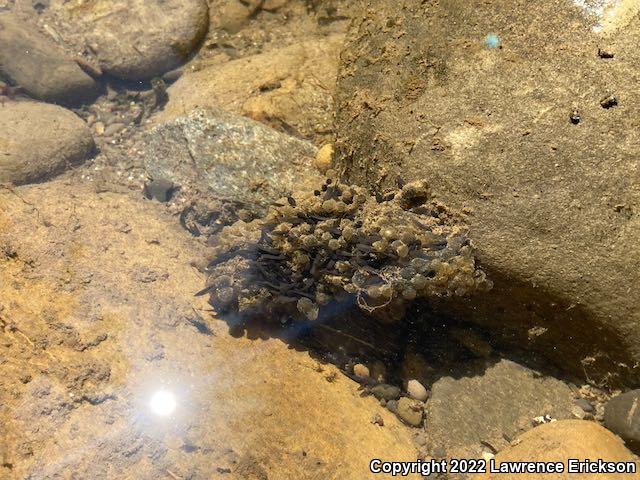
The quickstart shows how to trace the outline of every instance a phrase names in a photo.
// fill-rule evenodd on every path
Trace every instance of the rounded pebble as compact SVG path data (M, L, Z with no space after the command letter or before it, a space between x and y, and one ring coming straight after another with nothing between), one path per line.
M421 401L427 401L428 393L426 389L418 380L412 379L407 382L407 392L411 398Z
M61 172L73 165L80 164L89 157L95 146L91 133L85 122L72 112L59 106L37 102L8 102L1 108L0 123L0 183L5 182L19 184L41 181Z
M594 407L587 399L583 398L577 398L574 403L587 413L591 413L595 411Z
M422 406L413 400L406 397L403 397L398 401L396 413L401 420L410 425L416 427L420 426L422 422L423 412Z
M369 378L370 376L370 372L368 367L362 364L355 364L353 368L353 372L355 376L362 378Z
M100 86L79 67L78 63L71 58L57 45L39 32L37 28L20 20L12 14L0 15L0 69L5 80L14 85L18 85L32 97L48 102L66 105L78 105L92 100L100 93Z
M318 151L316 155L315 162L315 166L321 173L325 174L332 166L334 149L332 144L324 144Z
M400 389L396 386L385 384L380 384L375 386L371 389L371 393L378 399L384 399L388 402L396 400L400 397Z

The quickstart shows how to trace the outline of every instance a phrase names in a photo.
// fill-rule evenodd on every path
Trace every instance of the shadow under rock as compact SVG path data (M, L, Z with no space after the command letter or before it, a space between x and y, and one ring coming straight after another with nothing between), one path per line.
M442 377L462 378L483 375L486 370L503 359L508 359L532 369L542 375L551 376L577 385L583 380L559 368L543 356L524 348L504 348L503 341L494 342L494 337L502 338L506 333L489 330L462 318L443 314L434 309L428 301L422 300L413 303L404 317L395 323L385 324L363 313L353 301L329 305L323 309L316 321L276 323L257 318L246 320L235 314L218 316L227 322L230 334L238 338L244 336L253 340L279 339L293 349L307 352L321 364L333 364L354 380L365 385L375 383L372 379L357 378L353 374L353 365L357 363L368 364L378 361L385 365L387 373L386 383L401 385L403 363L408 355L419 354L428 365L427 388ZM489 348L485 355L478 354L460 341L453 332L464 332L486 343Z

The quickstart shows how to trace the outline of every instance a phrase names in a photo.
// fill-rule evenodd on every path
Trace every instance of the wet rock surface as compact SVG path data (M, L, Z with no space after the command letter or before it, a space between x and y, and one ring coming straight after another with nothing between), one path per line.
M27 101L6 101L0 108L0 182L19 184L29 183L44 180L86 160L92 153L95 145L89 130L83 121L72 112L61 107L44 103Z
M447 305L497 331L506 330L502 343L527 344L563 367L602 381L639 383L640 374L633 366L640 357L640 307L629 286L639 282L640 260L636 152L639 139L633 121L640 99L633 79L640 63L637 46L640 35L637 17L630 16L620 28L608 30L606 37L598 33L574 2L476 1L466 3L377 0L364 2L351 27L341 61L337 95L338 135L337 149L351 180L379 190L395 182L398 175L406 180L426 178L443 201L454 208L467 208L473 238L479 245L479 256L496 284L491 296L476 303ZM605 109L600 100L613 94L618 102ZM613 58L597 54L600 47L616 52Z
M210 3L211 19L211 23L213 27L229 33L236 33L248 24L252 16L256 14L264 3L253 0L246 1L230 0L214 0Z
M100 87L93 78L86 74L71 57L50 39L44 36L33 26L20 20L14 14L0 14L0 78L20 87L31 96L44 101L68 105L75 105L92 100L98 95Z
M622 394L610 400L605 407L604 418L604 422L607 428L618 435L636 448L640 448L640 390L634 390Z
M170 99L164 112L158 116L164 120L189 112L192 108L213 106L244 115L267 124L278 130L303 138L312 140L318 144L329 139L332 131L332 94L334 89L339 53L343 38L339 33L329 37L307 40L290 46L277 48L254 56L232 60L221 65L203 62L198 71L184 76L169 88Z
M400 397L400 391L399 387L391 385L385 384L380 384L372 387L371 392L375 397L381 400L389 401L396 400Z
M421 425L423 417L423 405L421 402L405 397L403 397L398 400L396 408L396 413L400 419L409 425L415 427L417 427Z
M89 2L80 1L66 2L55 2L52 8L61 28L60 35L81 51L87 51L90 58L95 58L103 71L125 80L143 80L158 76L175 68L185 61L196 48L206 33L208 26L208 8L205 0L100 0Z
M361 480L371 458L387 455L408 462L416 457L409 430L372 398L360 398L354 382L340 375L334 366L320 363L305 352L290 348L276 338L232 338L224 322L206 315L207 302L192 295L202 286L203 278L189 263L191 258L205 255L205 246L182 229L159 203L144 202L132 193L95 192L89 184L68 184L65 178L35 186L23 186L15 193L0 188L0 382L0 478L52 479L73 472L81 478L190 478L194 480L268 478L275 480L333 478ZM149 398L160 388L174 393L179 402L172 417L157 417L149 408ZM383 420L384 428L370 422L375 414Z
M186 116L161 124L144 135L135 142L148 175L152 180L170 181L179 189L176 202L190 210L182 217L192 231L203 233L218 229L223 225L230 223L240 215L247 220L264 213L270 204L306 182L320 182L320 177L312 166L316 150L311 144L275 131L255 121L216 109L199 109Z
M548 415L550 419L565 419L572 418L573 395L568 386L559 380L542 376L527 368L508 360L502 360L494 364L489 364L479 370L459 378L445 377L438 380L431 386L431 396L427 404L426 415L427 432L432 444L444 448L448 455L477 458L488 445L497 450L504 448L521 432L531 429L535 425L534 418Z
M559 424L601 444L584 455L617 455L595 424L553 422L566 416L603 422L613 373L592 379L599 367L624 360L617 336L584 314L582 307L522 284L520 275L493 264L489 277L509 293L482 292L476 305L463 296L485 281L466 241L468 220L478 229L477 206L460 200L461 191L473 197L483 184L482 201L529 192L514 177L530 174L555 202L555 191L535 176L544 173L519 162L495 165L495 150L484 146L495 139L511 155L512 126L532 119L522 138L536 140L559 110L571 128L588 128L593 122L623 145L614 154L634 144L633 129L623 138L595 113L626 114L631 96L595 69L594 82L614 90L581 92L580 101L594 97L597 111L573 104L565 113L566 93L552 77L559 105L551 109L534 67L559 57L561 78L581 75L567 70L567 32L533 40L531 48L523 47L507 7L484 11L500 30L486 37L485 24L464 12L477 4L421 2L424 9L455 7L442 18L404 10L381 0L380 23L358 23L351 32L342 72L357 84L364 68L383 68L370 89L357 85L351 112L341 103L340 126L347 111L356 136L360 123L379 130L365 141L379 156L379 163L348 165L346 172L363 184L356 186L341 176L344 142L334 151L332 116L335 73L351 7L361 17L376 13L359 8L367 2L287 0L210 0L206 36L206 2L45 0L0 0L0 12L11 9L31 35L20 42L43 41L76 64L105 87L98 100L73 110L87 126L66 110L24 101L37 94L0 81L0 477L46 479L73 474L82 478L278 479L367 478L370 458L398 460L506 455L519 446L513 436L536 425ZM551 451L555 457L581 455L582 437L564 432L531 448ZM616 42L594 48L598 59L621 72L636 52ZM174 416L160 420L149 408L150 395L160 387L177 394ZM521 6L538 24L560 29L562 18L542 4ZM507 68L516 77L523 57L531 81L514 94L498 73ZM381 48L351 56L360 36L393 37ZM235 321L261 301L274 304L242 332ZM615 214L629 219L618 232L623 240L635 217L633 204L615 203ZM30 81L56 79L57 65L44 58ZM206 284L218 307L238 301L219 318L198 292ZM88 126L97 142L97 155L83 165L80 144L91 143ZM562 374L573 366L566 359L581 359L579 368L591 384ZM530 349L559 350L556 369ZM578 320L568 326L546 310L557 301L557 310ZM262 269L258 282L243 284L245 266ZM613 405L627 420L634 407L621 396ZM465 308L490 319L480 326L467 321ZM3 182L36 182L67 170L60 178L35 185L9 186ZM409 184L423 160L429 181ZM463 180L440 173L452 160ZM411 105L391 119L389 102ZM568 143L547 142L560 160ZM441 227L448 232L445 243L427 237ZM522 149L545 166L544 150ZM448 194L457 208L452 211L439 201ZM437 159L424 160L425 141ZM518 182L493 189L494 179ZM539 227L539 244L553 236ZM491 95L504 95L508 113ZM250 220L269 214L273 225ZM535 217L517 210L523 218L538 227ZM34 60L20 53L6 62ZM408 53L409 63L387 63ZM325 304L336 293L348 301ZM482 247L482 257L493 261L492 250ZM538 278L554 270L546 262ZM214 105L213 111L193 110L202 105ZM597 337L599 349L584 347ZM466 76L470 86L451 81ZM503 358L516 359L536 373ZM455 295L453 304L438 296ZM512 314L525 310L527 320Z
M629 480L637 478L637 474L609 473L581 474L567 473L567 459L576 459L580 460L589 459L596 462L598 458L610 462L638 462L637 457L632 454L617 437L607 430L595 423L578 420L566 420L551 423L538 427L520 436L516 444L498 453L495 457L496 466L503 462L563 462L565 467L565 473L548 474L524 473L514 474L502 473L486 474L473 476L472 480L480 480L501 479L505 480L551 478L561 480L579 477L586 479L620 479Z

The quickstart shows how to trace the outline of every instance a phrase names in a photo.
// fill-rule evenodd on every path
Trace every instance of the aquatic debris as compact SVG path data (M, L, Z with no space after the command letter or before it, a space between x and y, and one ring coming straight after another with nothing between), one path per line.
M581 118L579 112L577 108L574 108L571 113L571 114L569 118L571 123L575 125L579 124L581 120Z
M608 109L614 107L618 105L618 101L615 95L611 94L604 97L600 100L600 104L604 109Z
M363 311L388 321L400 320L407 304L418 298L441 296L463 296L492 287L483 271L476 266L472 247L459 219L443 205L435 201L425 182L411 182L398 191L372 196L362 188L341 183L328 178L320 189L310 192L295 193L276 202L269 210L265 218L248 223L241 221L225 228L212 239L214 253L208 267L208 285L201 293L210 293L210 303L218 313L239 313L241 317L259 316L267 320L285 323L290 320L317 320L323 312L335 312L337 304L350 303Z

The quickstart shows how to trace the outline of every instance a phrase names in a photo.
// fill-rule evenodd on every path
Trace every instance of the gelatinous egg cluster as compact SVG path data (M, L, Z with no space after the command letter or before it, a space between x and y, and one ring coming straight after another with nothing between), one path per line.
M206 291L210 292L210 302L219 313L232 312L284 322L290 320L317 320L333 304L350 301L366 312L382 318L399 320L405 306L417 298L437 296L463 296L492 287L483 271L476 266L473 251L464 229L448 209L434 200L425 182L414 182L395 192L371 196L364 189L327 179L322 188L313 192L296 193L272 206L265 218L248 223L240 221L226 228L213 239L214 254L208 268L209 276Z

